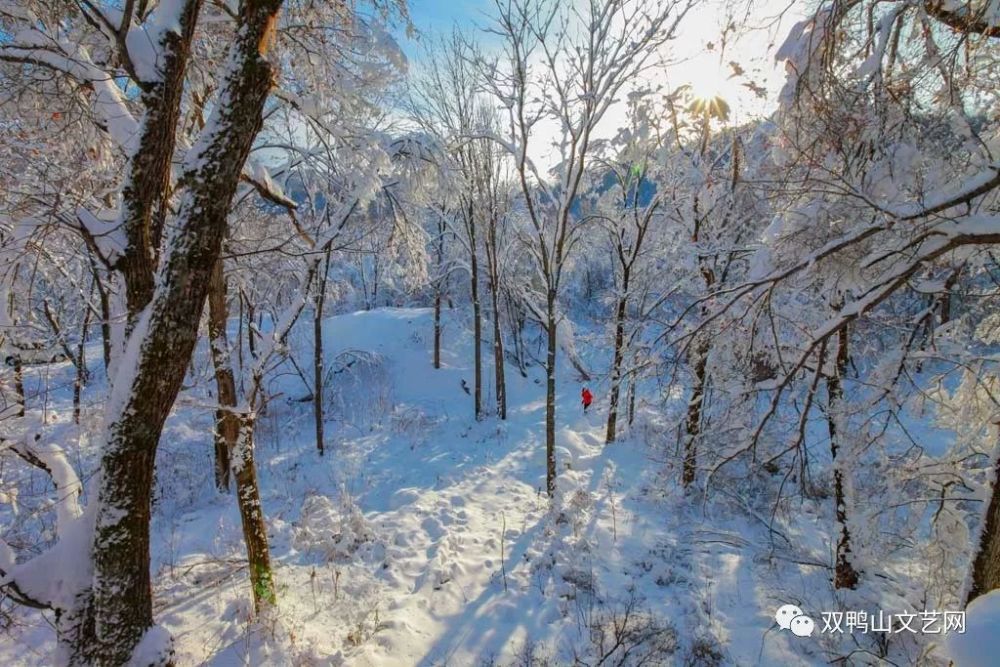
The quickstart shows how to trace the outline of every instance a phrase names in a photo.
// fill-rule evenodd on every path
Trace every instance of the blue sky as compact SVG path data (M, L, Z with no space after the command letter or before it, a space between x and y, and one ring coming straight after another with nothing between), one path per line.
M690 84L703 94L722 95L729 103L731 110L729 122L738 124L769 115L776 107L777 93L785 81L784 68L774 63L773 54L793 24L802 18L805 3L788 0L753 0L749 16L739 15L735 22L741 29L738 37L731 37L723 53L719 47L729 8L746 9L740 0L696 0L696 5L686 16L669 48L669 64L649 74L649 83L663 84L667 90ZM410 62L411 71L419 68L423 50L421 40L431 40L450 34L454 26L487 49L500 38L483 33L481 28L490 24L495 7L494 0L410 0L409 7L411 20L419 35L413 39L400 35L400 44ZM535 144L535 150L528 150L538 165L548 168L557 155L549 149L556 132L552 129L552 136ZM730 61L736 61L753 82L768 92L762 100L738 81L731 80ZM618 105L610 110L597 134L612 136L624 120L625 108ZM745 29L765 25L769 28ZM780 21L774 20L777 15L784 15Z
M739 16L740 25L763 25L787 8L791 7L782 21L770 28L749 32L730 45L725 54L720 54L717 47L725 18L724 5L739 7L743 5L721 0L699 0L696 7L686 17L672 48L677 63L663 72L664 80L672 87L694 83L715 82L730 101L737 121L742 117L765 115L774 107L773 99L784 78L782 67L775 67L772 54L775 46L780 44L791 25L801 17L803 3L791 3L787 0L754 0L749 17ZM401 46L413 65L418 67L422 49L420 40L449 34L454 27L479 34L473 35L488 48L491 37L479 29L490 23L490 16L495 10L494 0L410 0L409 9L413 25L420 34L417 38L401 38ZM770 91L769 100L758 100L750 91L727 80L730 72L727 62L736 60L759 83Z
M450 30L451 25L455 22L464 25L470 25L474 22L483 23L483 12L490 12L494 6L493 0L412 0L409 5L411 19L418 29Z
M488 36L479 29L490 22L490 15L495 7L493 0L411 0L408 5L412 23L419 34L416 38L409 39L404 36L401 40L401 45L408 58L415 60L419 59L421 51L420 39L432 38L436 35L448 35L456 25L460 30L477 32L477 41L486 42Z

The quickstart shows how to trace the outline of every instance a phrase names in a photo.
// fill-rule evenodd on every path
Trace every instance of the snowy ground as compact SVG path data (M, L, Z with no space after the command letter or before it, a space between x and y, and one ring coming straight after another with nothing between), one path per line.
M259 624L248 623L250 603L238 513L233 498L215 493L211 478L211 416L194 394L182 397L161 444L152 533L156 618L175 635L179 665L303 664L432 665L599 663L619 638L632 648L631 659L650 658L650 664L825 665L833 648L818 637L800 638L777 628L772 615L781 604L793 603L815 614L840 602L826 592L827 532L815 530L822 513L806 504L786 510L798 515L777 534L769 528L768 508L757 508L736 490L693 503L675 490L677 475L657 460L655 437L645 432L604 448L602 390L590 415L580 413L578 381L568 364L560 374L558 417L559 494L552 510L544 495L544 388L539 374L525 378L509 368L509 420L474 422L463 382L471 383L471 342L458 324L450 323L445 336L444 369L430 366L431 316L427 310L393 309L337 316L325 323L329 359L345 351L368 351L376 366L370 377L345 383L352 395L334 397L354 422L331 421L327 456L315 455L310 404L297 401L305 391L293 373L281 375L270 389L277 394L259 428L258 463L279 589L280 612ZM48 664L52 631L36 615L0 648L0 664Z

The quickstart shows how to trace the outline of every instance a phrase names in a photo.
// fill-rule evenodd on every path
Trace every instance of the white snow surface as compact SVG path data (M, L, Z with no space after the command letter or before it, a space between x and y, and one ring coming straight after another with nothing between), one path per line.
M234 497L214 491L212 477L212 403L207 382L184 392L168 421L158 455L151 542L155 621L173 636L177 665L514 665L531 655L558 664L599 661L593 628L611 624L628 608L659 639L652 664L826 665L824 640L800 638L777 629L773 610L791 602L818 620L821 610L837 608L824 568L813 565L830 548L816 522L830 522L815 505L798 506L799 520L770 542L766 521L744 511L739 489L714 493L707 503L689 501L676 487L677 470L663 470L639 430L611 446L603 446L606 386L589 382L597 399L589 414L581 413L577 375L565 358L559 370L557 441L559 484L554 505L545 497L544 374L535 366L523 378L514 366L508 367L509 420L472 419L472 398L461 387L472 383L472 337L462 322L446 315L441 370L431 368L432 314L428 309L382 309L330 317L324 323L327 368L344 369L333 360L358 351L382 365L368 382L388 382L392 391L359 394L369 413L357 422L328 420L325 457L316 455L311 404L300 400L307 391L289 363L277 369L267 391L275 395L258 423L257 462L279 597L278 607L254 622L239 517ZM54 641L50 625L34 611L0 648L0 665L50 664ZM49 598L72 592L87 575L86 559L65 551L82 548L71 529L51 558L82 565L44 581L36 558L29 588ZM300 366L311 369L310 323L307 316L288 339ZM137 659L164 651L166 635L155 629L144 641ZM85 403L83 430L100 431L101 405ZM73 461L93 459L92 440L85 437L68 453ZM490 404L492 378L487 362L484 383L485 404ZM696 652L718 656L716 663L693 660ZM83 529L92 517L88 510L71 526ZM903 601L890 598L884 605L902 608ZM204 343L195 364L208 359ZM49 559L49 573L63 567Z
M1000 658L1000 589L977 598L970 603L966 611L966 632L956 633L948 635L947 648L951 658L957 667L994 667Z

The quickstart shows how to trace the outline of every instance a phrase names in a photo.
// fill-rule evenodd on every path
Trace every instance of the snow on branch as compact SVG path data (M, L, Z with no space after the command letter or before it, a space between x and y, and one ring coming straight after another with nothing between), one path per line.
M124 50L131 64L137 83L148 84L160 81L163 75L162 64L164 57L164 46L169 36L183 34L182 19L185 12L194 10L198 4L192 0L160 0L148 19L140 25L133 25L128 28L124 40ZM127 26L131 21L131 17L124 17L122 27Z
M111 211L109 215L100 216L81 206L76 211L78 229L92 249L96 251L102 262L108 266L114 266L118 259L123 253L127 243L123 226L116 211Z
M60 41L35 28L29 28L18 32L7 42L0 47L0 61L38 65L58 72L69 77L93 91L94 95L92 106L99 124L128 155L134 149L138 131L138 123L127 107L124 94L112 74L96 66L92 61L86 47Z
M1000 161L988 166L985 170L966 180L956 191L942 192L936 193L925 199L920 205L916 204L895 208L891 212L903 220L912 220L937 214L953 207L969 203L974 199L984 195L995 189L1000 188Z
M0 438L0 452L9 451L47 475L55 487L57 498L55 505L57 545L19 565L11 547L0 539L0 586L18 603L37 609L67 609L71 607L75 593L87 584L91 566L87 552L92 534L86 510L81 508L79 500L83 487L64 450L54 440L64 437L69 431L65 428L51 430L39 423L24 425L24 419L17 419L15 424L4 425L20 427L22 432L16 436Z
M994 0L987 0L959 2L955 0L936 0L924 2L924 9L932 17L938 21L960 32L968 34L978 34L985 37L1000 38L1000 5Z
M26 462L47 474L55 487L58 498L55 506L57 517L57 532L61 533L68 524L83 514L78 500L82 490L82 485L75 471L60 446L44 438L38 429L30 429L23 437L10 439L0 438L0 451L7 450L13 453Z

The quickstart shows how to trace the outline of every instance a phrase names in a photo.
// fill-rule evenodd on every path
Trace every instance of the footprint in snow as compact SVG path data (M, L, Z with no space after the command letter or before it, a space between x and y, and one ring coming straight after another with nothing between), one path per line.
M421 524L422 527L432 540L439 540L445 533L442 523L437 519L433 517L427 517Z

